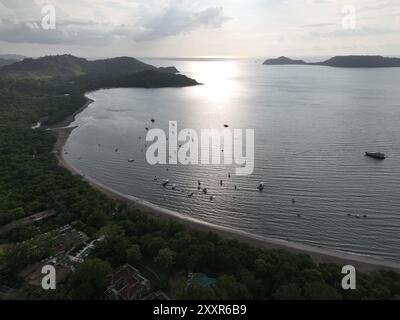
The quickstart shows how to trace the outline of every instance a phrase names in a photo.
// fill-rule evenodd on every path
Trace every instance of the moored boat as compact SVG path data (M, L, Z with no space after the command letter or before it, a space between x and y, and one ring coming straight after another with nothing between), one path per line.
M378 152L366 152L365 155L366 156L374 158L379 160L383 160L386 159L386 155L384 153Z

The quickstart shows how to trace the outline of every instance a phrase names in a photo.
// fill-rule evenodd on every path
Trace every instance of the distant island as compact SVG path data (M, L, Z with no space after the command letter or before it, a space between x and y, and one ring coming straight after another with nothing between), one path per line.
M47 56L36 59L28 58L21 61L7 60L3 63L0 58L0 79L20 79L31 80L34 86L43 85L50 86L53 80L57 80L57 83L61 83L71 91L75 90L84 91L95 90L101 88L126 87L156 88L167 87L179 87L194 86L199 84L197 81L181 74L175 67L156 67L145 63L130 57L122 57L90 61L86 59L66 54L65 55ZM34 82L40 80L43 82Z
M395 58L379 56L355 55L351 55L349 56L336 56L327 60L322 62L310 63L306 62L302 60L294 60L283 56L275 59L268 59L262 64L267 65L308 65L325 66L345 68L379 68L396 67L400 67L400 58Z
M158 68L140 61L134 58L128 57L120 57L90 61L86 59L73 56L68 54L63 55L47 56L35 59L31 58L26 58L21 61L15 60L11 60L16 63L9 64L1 69L2 73L7 73L31 75L61 76L65 77L70 76L78 76L90 74L113 75L119 74L120 75L145 71L155 71L173 74L180 72L174 67L162 67Z
M0 54L0 59L14 60L19 61L23 60L23 59L27 58L26 56L15 54Z
M8 59L0 58L0 67L1 67L12 64L19 61L20 60L12 59Z

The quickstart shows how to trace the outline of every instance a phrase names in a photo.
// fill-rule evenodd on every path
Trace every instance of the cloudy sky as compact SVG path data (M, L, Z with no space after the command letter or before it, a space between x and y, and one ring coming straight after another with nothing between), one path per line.
M68 53L88 57L100 57L124 55L137 56L229 56L270 57L278 55L297 56L328 56L338 54L369 54L400 55L400 0L133 0L0 0L0 53L14 53L36 56L47 54ZM53 5L56 13L56 29L44 30L41 23L47 12L42 11L44 5Z

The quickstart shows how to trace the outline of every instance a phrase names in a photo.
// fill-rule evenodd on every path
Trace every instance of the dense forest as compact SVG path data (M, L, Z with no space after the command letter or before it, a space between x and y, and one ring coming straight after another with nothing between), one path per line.
M107 284L106 277L112 269L128 262L142 270L155 270L158 275L157 279L152 279L153 286L164 290L176 299L400 299L400 274L388 271L377 271L366 274L357 273L357 290L344 291L341 287L341 267L334 264L317 264L306 254L294 254L281 250L265 250L248 246L233 240L225 240L214 234L191 230L177 223L156 218L109 199L91 187L79 177L59 166L53 150L56 138L52 133L43 129L32 130L31 125L44 118L46 125L55 124L80 108L85 102L84 93L88 90L93 90L104 87L123 86L154 87L195 85L195 81L184 76L158 71L154 67L125 74L118 73L105 76L98 72L87 69L76 73L75 64L69 60L62 68L51 64L51 68L42 60L43 69L36 66L26 69L20 65L0 69L0 227L8 223L47 209L56 209L57 215L39 227L23 226L0 236L0 283L16 289L13 298L36 299L100 299ZM37 241L50 235L52 231L68 223L92 237L105 236L87 260L53 291L46 291L23 282L18 276L19 271L33 262L41 260L50 254L48 246L35 251ZM201 272L217 280L212 286L186 286L187 272ZM59 71L69 65L70 72Z

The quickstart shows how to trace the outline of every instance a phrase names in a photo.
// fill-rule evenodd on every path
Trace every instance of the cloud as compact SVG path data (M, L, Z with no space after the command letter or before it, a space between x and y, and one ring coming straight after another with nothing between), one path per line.
M61 4L56 6L57 11L57 28L53 30L42 30L41 25L41 8L34 0L0 0L0 41L15 43L64 44L85 44L90 45L105 44L121 38L134 40L138 42L155 40L187 33L203 28L218 28L231 19L224 14L222 7L211 7L199 10L192 10L184 9L182 1L168 1L162 6L158 6L151 2L144 5L138 3L136 7L128 7L133 4L126 0L102 2L97 16L90 20L78 19L67 11ZM81 2L80 11L84 12L91 9L90 3ZM127 11L123 19L117 9L118 4ZM104 21L105 17L110 18L108 21Z
M358 13L362 13L371 12L376 14L378 10L379 11L386 10L400 9L400 3L396 0L387 0L385 1L377 1L372 4L362 6L358 9Z
M398 28L387 28L367 27L352 29L338 29L333 31L327 32L311 32L310 35L317 37L327 38L336 37L357 37L357 38L361 37L382 36L394 34L398 34Z
M167 8L151 19L147 21L141 21L138 31L133 33L133 38L137 41L147 41L190 32L201 27L216 28L220 28L222 24L232 19L224 15L222 8L210 8L197 12L184 11L176 7L167 7Z
M77 44L88 43L96 45L97 44L102 44L115 38L116 36L113 31L106 28L100 29L97 25L89 26L91 25L79 26L65 23L64 27L60 27L54 30L43 30L40 25L40 24L34 21L13 23L9 20L3 20L0 26L0 41L15 43L28 43L51 44L59 44L63 43L68 44Z
M308 28L320 28L333 26L336 24L330 23L317 23L315 24L311 24L303 25L303 27Z

